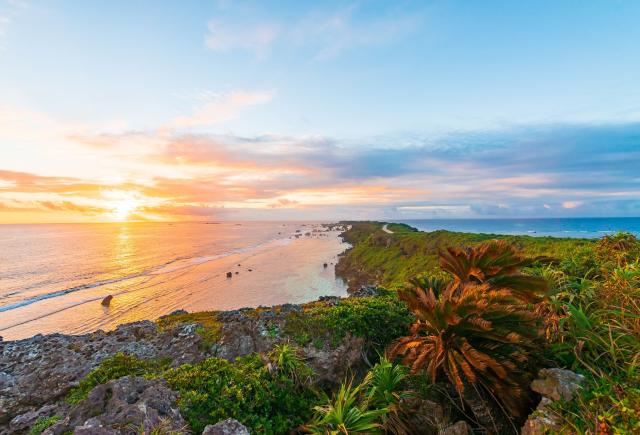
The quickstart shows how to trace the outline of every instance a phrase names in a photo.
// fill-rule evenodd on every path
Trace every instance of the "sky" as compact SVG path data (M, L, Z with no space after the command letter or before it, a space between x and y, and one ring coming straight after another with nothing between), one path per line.
M634 0L582 1L291 1L117 1L104 2L0 0L0 223L89 222L134 220L371 219L640 216L640 2Z

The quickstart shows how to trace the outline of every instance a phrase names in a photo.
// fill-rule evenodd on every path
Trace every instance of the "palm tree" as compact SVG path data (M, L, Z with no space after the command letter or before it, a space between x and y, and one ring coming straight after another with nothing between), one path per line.
M511 245L497 241L469 248L450 248L440 253L441 267L452 275L451 281L427 277L413 279L407 287L399 292L399 297L407 303L417 319L411 328L409 336L400 338L388 351L389 356L401 357L414 373L424 369L434 382L444 375L461 395L468 395L469 389L475 390L481 397L480 389L492 397L513 416L521 416L528 402L527 373L523 368L535 346L540 330L537 317L530 308L530 303L540 301L547 288L546 280L521 274L521 268L535 261L522 258Z

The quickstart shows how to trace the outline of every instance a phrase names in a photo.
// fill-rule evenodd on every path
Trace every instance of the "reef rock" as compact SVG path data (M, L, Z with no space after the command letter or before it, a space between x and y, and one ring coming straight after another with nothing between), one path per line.
M168 388L166 381L159 379L150 380L140 377L126 376L94 387L90 392L87 398L72 408L65 419L55 424L46 430L44 434L56 435L72 431L76 434L92 434L96 433L111 434L122 434L134 432L150 433L155 430L164 433L186 433L187 424L181 415L176 405L177 393Z
M0 426L7 423L16 416L34 411L63 397L85 376L103 360L119 352L130 354L142 358L170 358L175 366L186 363L198 362L206 357L198 348L203 339L194 331L185 334L182 328L160 332L154 322L144 321L119 326L116 330L106 333L102 331L78 336L55 334L46 336L38 335L28 339L0 342Z
M228 419L217 423L214 425L207 425L201 435L249 435L249 432L247 428L235 419Z

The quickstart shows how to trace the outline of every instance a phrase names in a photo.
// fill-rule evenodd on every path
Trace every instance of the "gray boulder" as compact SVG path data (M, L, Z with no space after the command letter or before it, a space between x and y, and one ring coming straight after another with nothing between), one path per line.
M579 389L584 380L584 376L565 369L555 368L543 369L539 371L538 378L532 382L531 386L532 390L539 393L544 397L554 400L560 400L569 401L573 399L574 395Z
M561 422L558 417L549 407L554 401L561 400L568 401L572 400L584 381L584 376L565 369L552 368L539 370L538 378L532 382L531 388L542 395L542 398L536 409L529 417L526 421L521 431L521 435L540 435L559 432Z
M236 420L231 418L226 420L219 422L214 425L207 425L201 435L249 435L250 433L246 427Z
M72 431L76 434L119 434L134 430L149 433L153 430L161 430L165 433L187 433L187 424L181 415L176 404L178 395L167 386L166 381L159 379L148 380L141 377L126 376L97 386L92 389L87 398L72 408L65 419L57 423L43 433L55 435Z

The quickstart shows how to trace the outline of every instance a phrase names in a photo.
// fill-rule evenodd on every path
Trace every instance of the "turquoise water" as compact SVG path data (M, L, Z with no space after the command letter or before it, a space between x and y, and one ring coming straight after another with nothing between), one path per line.
M423 231L445 230L463 232L497 234L543 236L582 238L598 238L608 234L624 231L640 236L640 217L622 217L620 218L553 218L531 219L440 219L408 220L396 221L401 223L405 223Z

